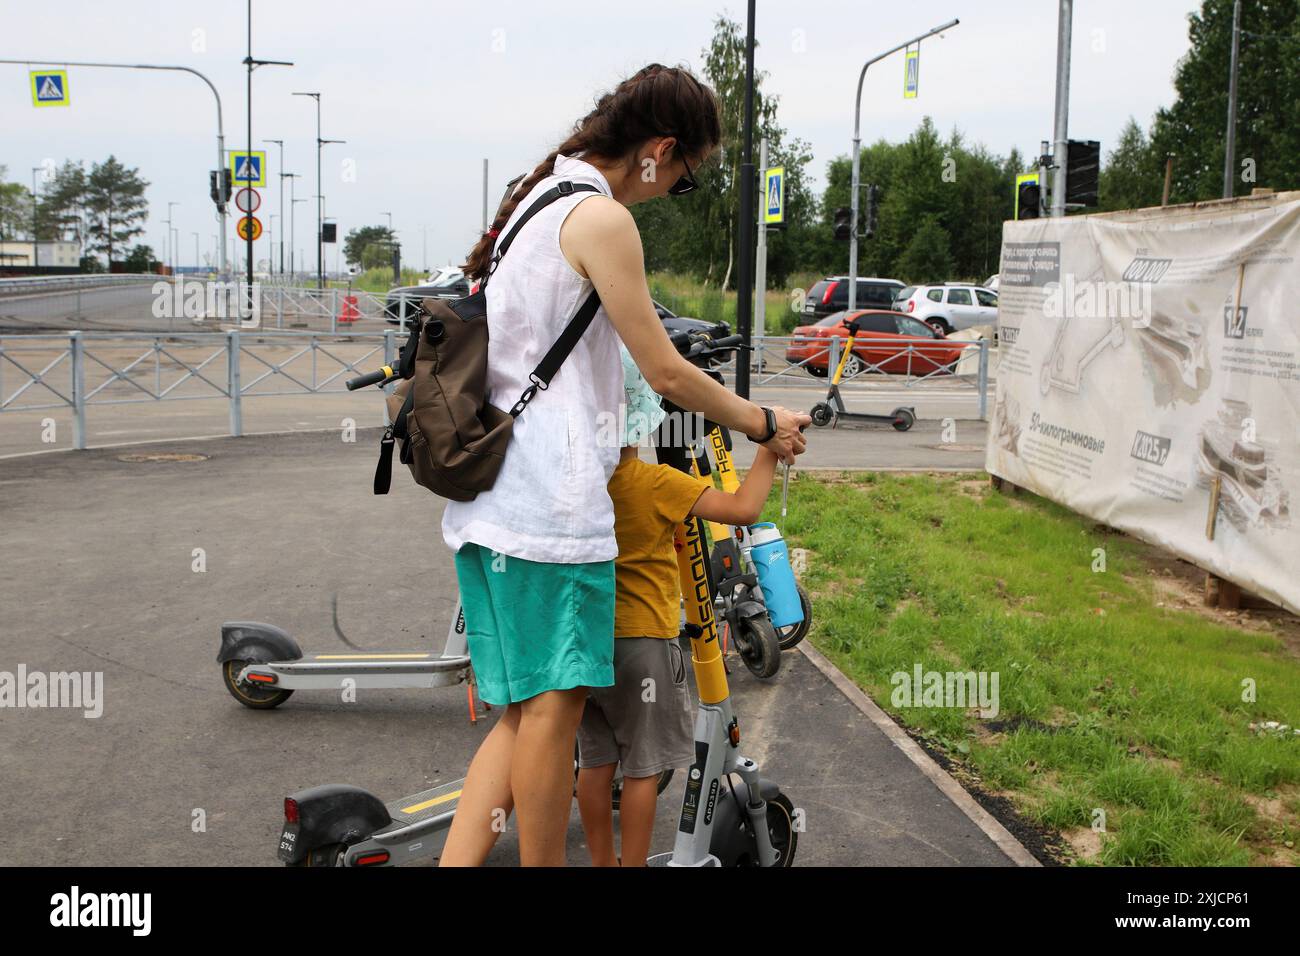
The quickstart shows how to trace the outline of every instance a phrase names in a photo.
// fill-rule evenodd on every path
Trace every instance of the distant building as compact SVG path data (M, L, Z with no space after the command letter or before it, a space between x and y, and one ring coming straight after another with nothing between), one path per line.
M0 241L0 266L19 268L43 267L76 268L80 265L81 251L78 242L64 241L41 241L36 244L36 256L33 262L33 243L29 241Z

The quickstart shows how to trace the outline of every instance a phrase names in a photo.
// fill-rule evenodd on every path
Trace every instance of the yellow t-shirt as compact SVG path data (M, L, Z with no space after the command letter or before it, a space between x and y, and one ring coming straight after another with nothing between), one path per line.
M616 580L615 637L641 637L676 638L680 624L680 586L676 553L673 542L674 529L686 519L699 496L712 484L667 465L652 464L634 458L619 463L607 487L613 503L618 554L615 561Z

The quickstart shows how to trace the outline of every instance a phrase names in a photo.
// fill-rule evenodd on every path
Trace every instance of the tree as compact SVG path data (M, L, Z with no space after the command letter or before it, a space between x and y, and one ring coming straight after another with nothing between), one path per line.
M953 273L953 262L950 252L950 238L948 233L938 222L936 216L926 216L914 232L909 243L896 264L895 270L907 283L916 284L942 282Z
M135 236L144 232L143 222L147 216L147 204L143 194L149 183L140 178L137 169L127 169L111 155L105 162L94 166L87 180L86 207L90 220L91 250L104 252L111 268L114 249L123 247Z
M1247 193L1256 184L1279 190L1300 187L1300 125L1294 121L1296 103L1300 101L1300 5L1294 0L1243 0L1237 93L1238 101L1234 176L1236 193ZM1216 198L1222 195L1233 0L1204 0L1199 13L1189 15L1190 50L1177 66L1174 84L1178 98L1170 108L1158 110L1151 135L1154 153L1162 164L1165 156L1174 155L1170 202L1186 202Z
M0 165L0 239L13 239L17 236L30 233L32 219L31 194L28 188L22 184L5 182L7 175L7 167Z
M50 238L75 241L84 246L90 232L91 223L88 216L87 203L89 185L83 162L66 161L55 173L44 191L38 216L43 234L47 233Z
M159 263L150 245L137 245L131 249L130 254L124 259L124 264L129 272L146 273L153 272Z
M394 234L387 226L366 226L351 230L345 238L343 253L345 261L349 264L369 268L368 262L375 259L376 254L379 258L376 266L383 266L391 261L391 246L397 240ZM368 258L367 251L372 246L382 247Z
M1109 153L1100 174L1099 187L1100 210L1104 211L1139 208L1159 205L1163 190L1163 162L1156 156L1152 144L1132 117L1122 130L1116 148Z

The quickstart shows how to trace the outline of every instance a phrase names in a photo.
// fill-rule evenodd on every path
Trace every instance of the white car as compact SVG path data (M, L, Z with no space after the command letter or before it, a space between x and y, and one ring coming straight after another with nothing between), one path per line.
M429 286L449 284L463 277L463 272L459 267L451 265L447 265L436 269L431 272L423 284Z
M894 303L894 309L915 316L944 335L982 325L997 325L998 296L996 292L982 286L959 284L923 285L912 288L906 298L901 297Z

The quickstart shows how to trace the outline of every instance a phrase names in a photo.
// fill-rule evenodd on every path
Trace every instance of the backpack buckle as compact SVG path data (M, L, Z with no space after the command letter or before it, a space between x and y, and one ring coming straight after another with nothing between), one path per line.
M570 181L562 181L557 184L557 188L561 196L572 194L574 191L574 184Z

